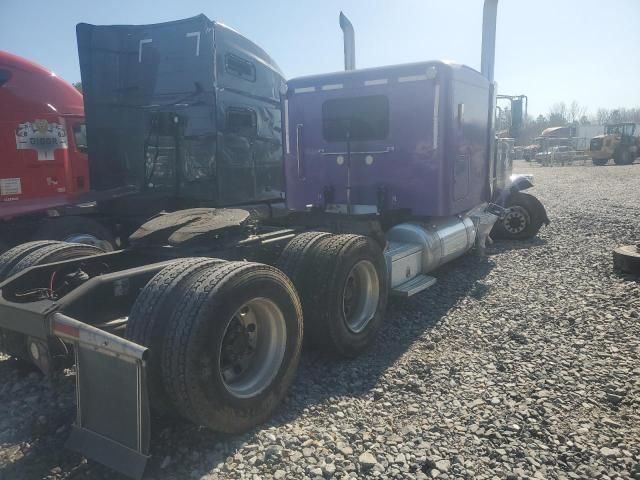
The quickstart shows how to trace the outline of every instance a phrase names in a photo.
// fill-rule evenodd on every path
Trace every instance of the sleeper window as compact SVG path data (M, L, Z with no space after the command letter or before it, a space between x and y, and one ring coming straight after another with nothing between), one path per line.
M322 107L323 127L323 135L325 140L329 142L337 142L346 141L348 136L353 141L372 140L381 140L387 137L389 132L389 105L388 98L383 95L331 99L324 102Z

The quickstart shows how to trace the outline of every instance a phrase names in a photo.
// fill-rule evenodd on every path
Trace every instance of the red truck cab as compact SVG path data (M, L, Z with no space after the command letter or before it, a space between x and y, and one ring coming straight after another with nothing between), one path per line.
M70 203L75 195L89 190L89 171L86 150L86 135L84 123L83 97L77 89L45 68L23 58L0 50L0 219L4 220L45 210Z

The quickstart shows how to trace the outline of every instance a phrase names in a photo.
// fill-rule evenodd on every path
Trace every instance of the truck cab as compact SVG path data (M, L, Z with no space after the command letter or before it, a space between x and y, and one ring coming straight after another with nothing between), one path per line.
M88 140L91 152L90 174L93 189L102 196L126 187L136 195L138 206L148 205L149 215L161 210L202 206L218 207L246 203L281 201L283 195L280 93L285 81L280 69L264 50L229 27L201 15L187 19L159 24L100 26L80 24L76 28L82 82L85 95ZM123 203L111 202L115 213L124 214L130 212L131 202L127 198Z
M349 203L354 213L378 213L403 210L416 217L453 215L490 200L489 183L476 180L489 177L489 130L490 87L486 78L470 67L446 62L435 61L332 73L289 80L285 103L285 162L288 207L295 210L317 207L346 212Z
M71 196L88 191L90 186L85 134L83 99L79 91L47 69L18 56L5 52L0 52L0 139L0 218L6 219L43 210L68 203Z

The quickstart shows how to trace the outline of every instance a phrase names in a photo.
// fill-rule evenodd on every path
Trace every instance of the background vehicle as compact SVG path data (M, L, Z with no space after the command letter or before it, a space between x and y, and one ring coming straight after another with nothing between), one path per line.
M636 157L640 155L640 138L636 133L636 123L619 123L619 124L606 125L605 134L597 136L591 139L589 152L594 165L602 166L608 163L609 159L613 158L616 165L627 165L633 163Z
M549 149L535 155L535 160L545 166L561 165L562 166L571 164L577 157L577 152L569 145L555 145L547 147Z
M235 46L235 33L221 27L217 36L221 54L216 65L198 54L188 67L193 76L185 82L165 74L162 84L150 84L148 65L156 60L142 54L133 64L124 62L117 67L112 63L124 55L124 49L139 47L120 43L102 51L100 41L117 43L124 30L112 29L105 38L105 30L80 25L78 30L86 109L95 121L85 127L82 95L75 88L42 67L5 52L0 52L0 100L3 106L0 116L1 153L0 176L0 251L28 240L50 239L89 244L108 250L126 245L126 238L150 217L159 212L191 207L259 203L265 207L282 202L283 194L279 91L284 81L277 66L262 49L243 40ZM183 56L190 58L197 49L209 47L184 31L186 24L171 24L175 35L189 40L163 59L162 68L180 63ZM218 77L216 88L207 84L207 76L215 73ZM87 145L91 145L90 162L87 157ZM139 35L154 33L139 31Z
M87 217L75 219L71 222L58 218L78 195L88 192L90 185L82 95L74 87L58 77L52 72L23 58L4 52L0 52L0 138L0 200L0 244L5 247L36 238L46 238L74 241L87 241L87 236L94 235L96 244L109 249L112 237L100 223ZM64 229L72 223L74 231Z
M118 167L101 184L107 191L137 180L156 188L190 189L195 197L206 193L196 188L199 178L168 173L192 159L183 156L191 144L206 145L210 125L201 108L213 109L238 138L239 148L256 148L254 122L260 108L267 119L261 137L283 136L287 216L254 208L192 208L156 216L130 236L131 247L107 254L92 246L63 243L27 243L0 256L0 321L4 351L33 362L45 371L69 356L68 344L72 345L77 369L77 419L68 446L131 476L141 477L149 453L150 408L159 413L175 412L194 422L222 432L242 432L268 419L294 378L302 344L303 318L306 342L342 356L354 356L369 346L382 326L388 295L412 296L435 284L430 272L482 244L500 215L503 234L511 238L531 238L547 219L540 201L520 191L531 186L531 177L511 177L507 155L496 155L493 73L497 0L485 1L481 70L438 61L355 70L354 32L343 15L346 71L294 79L275 89L282 78L267 66L261 73L247 66L246 50L254 44L203 16L166 24L129 27L78 26L82 76L88 97L87 126L91 142L131 155L103 155L91 168L106 174L111 161ZM160 65L175 52L189 65L177 79L185 94L166 101L158 111L147 115L148 99L165 80ZM255 176L241 175L247 201L265 191L256 187ZM145 155L154 136L155 149L169 148L170 156L160 169L159 154ZM126 89L113 94L113 81L100 70L122 64L113 74ZM260 104L245 104L241 122L231 101L246 102L265 91ZM118 100L102 110L103 101L91 106L91 94L115 95ZM221 186L215 195L235 201L240 195ZM228 73L234 77L234 89L218 89ZM213 67L227 73L211 75Z

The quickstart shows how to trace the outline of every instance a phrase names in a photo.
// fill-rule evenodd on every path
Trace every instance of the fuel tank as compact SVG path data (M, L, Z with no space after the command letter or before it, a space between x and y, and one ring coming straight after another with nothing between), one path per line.
M436 280L425 274L452 260L461 256L473 247L476 241L476 227L473 220L468 216L454 216L431 219L427 222L415 222L398 224L387 232L387 246L385 250L385 256L392 293L411 295L433 284ZM416 282L423 287L415 287Z

